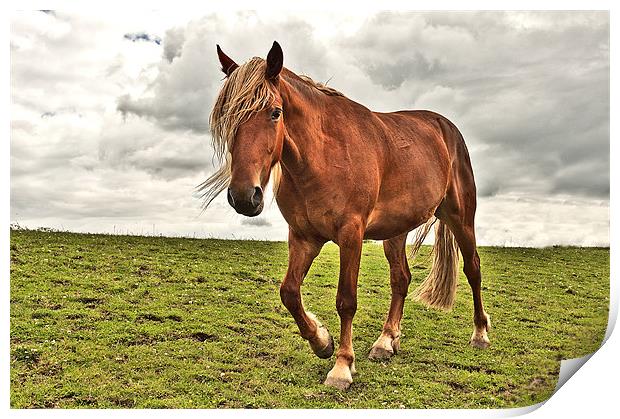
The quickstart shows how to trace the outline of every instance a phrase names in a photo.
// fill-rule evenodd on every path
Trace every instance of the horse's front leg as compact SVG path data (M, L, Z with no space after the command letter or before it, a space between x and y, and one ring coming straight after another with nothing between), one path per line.
M333 354L334 348L333 339L327 330L312 313L305 311L301 298L300 287L313 261L320 251L324 243L299 236L289 229L289 261L287 273L280 287L280 295L282 301L294 318L299 328L301 336L308 341L314 353L321 358L329 358Z
M355 357L352 344L352 322L357 306L357 282L359 270L363 235L362 223L352 223L340 229L337 243L340 248L340 274L336 302L337 310L341 320L340 343L335 364L328 374L324 384L344 390L348 388L352 382L352 376L355 372Z

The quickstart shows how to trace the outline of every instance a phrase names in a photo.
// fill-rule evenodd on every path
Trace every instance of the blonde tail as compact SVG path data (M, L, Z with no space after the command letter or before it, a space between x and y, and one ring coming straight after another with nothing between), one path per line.
M447 311L451 309L455 300L457 284L458 264L458 248L454 236L447 226L440 219L435 228L435 243L432 251L433 255L433 262L431 270L426 278L413 293L414 299L430 307ZM438 219L430 219L420 231L416 237L413 248L416 252L433 223Z

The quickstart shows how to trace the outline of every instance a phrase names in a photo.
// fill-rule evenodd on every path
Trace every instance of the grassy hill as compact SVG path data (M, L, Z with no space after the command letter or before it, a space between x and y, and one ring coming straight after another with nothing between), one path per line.
M388 308L390 294L387 263L380 244L368 243L364 245L359 284L358 312L354 320L354 344L358 374L346 393L321 385L334 360L316 359L279 298L278 288L287 264L287 243L95 235L15 230L11 232L11 325L11 407L170 408L261 407L449 408L512 407L529 405L547 399L556 385L560 359L580 357L599 348L607 323L609 297L609 248L480 248L483 277L483 298L492 320L491 347L484 352L468 347L472 324L472 296L465 278L461 273L456 304L451 313L431 311L409 300L404 308L402 352L386 363L369 362L367 353L380 332ZM336 337L340 324L335 308L339 248L329 243L316 260L305 281L303 291L306 308L316 314ZM430 265L427 246L412 264L412 290L424 277Z

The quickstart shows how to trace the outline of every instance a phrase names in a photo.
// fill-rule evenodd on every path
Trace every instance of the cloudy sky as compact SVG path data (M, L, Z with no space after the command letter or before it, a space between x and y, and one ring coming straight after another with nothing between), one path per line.
M373 110L428 109L444 114L460 128L468 144L480 195L476 229L480 245L541 246L554 244L609 245L609 16L607 12L407 12L346 15L303 12L278 13L230 12L214 14L136 13L122 16L32 12L15 14L11 21L11 154L11 221L30 227L44 226L76 231L286 240L287 227L274 202L259 218L248 219L236 214L221 195L204 214L192 189L214 170L208 127L209 113L222 81L215 50L216 42L240 64L254 56L265 56L274 39L283 46L286 68L328 84Z

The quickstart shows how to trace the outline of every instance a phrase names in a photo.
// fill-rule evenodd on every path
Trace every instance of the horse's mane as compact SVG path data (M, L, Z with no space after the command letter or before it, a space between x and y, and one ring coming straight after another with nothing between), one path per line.
M297 76L306 83L324 93L329 96L339 96L344 97L344 95L339 91L330 87L325 84L315 81L309 77L304 75Z
M221 164L220 168L206 180L197 187L204 201L204 209L208 206L216 196L229 185L231 173L231 164L230 151L234 141L238 127L249 119L251 115L268 107L274 102L276 93L273 85L266 80L265 75L266 63L263 58L255 57L233 71L226 79L218 96L210 116L210 127L213 147L215 151L215 155ZM316 82L306 76L296 76L306 84L329 96L345 96L338 91L321 83ZM281 170L279 163L274 166L272 173L273 188L275 195L279 186Z

